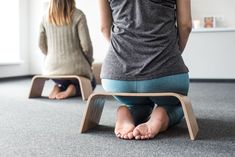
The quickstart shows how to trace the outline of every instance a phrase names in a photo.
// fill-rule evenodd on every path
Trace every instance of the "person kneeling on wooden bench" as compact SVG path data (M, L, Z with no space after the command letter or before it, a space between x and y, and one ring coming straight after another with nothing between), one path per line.
M93 60L93 51L85 15L83 12L75 7L75 0L51 0L48 12L44 16L41 23L40 29L40 33L39 46L41 50L45 55L45 62L43 74L44 75L54 76L55 75L59 76L64 75L73 75L82 76L90 79L93 89L94 89L96 85L94 77L92 73L91 67ZM56 84L53 89L49 95L49 99L64 99L73 96L77 96L81 94L80 91L79 82L75 79L76 80L52 79Z

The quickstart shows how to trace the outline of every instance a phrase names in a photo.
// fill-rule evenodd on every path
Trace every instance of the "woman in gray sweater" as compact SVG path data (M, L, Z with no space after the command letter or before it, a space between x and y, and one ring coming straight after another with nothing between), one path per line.
M40 29L40 33L39 46L41 50L45 55L45 62L43 70L43 75L76 75L83 76L89 78L92 82L93 89L95 86L95 80L92 74L91 66L93 61L93 54L92 45L89 34L86 18L83 12L75 7L75 0L51 0L48 12L44 16L41 23ZM51 92L49 96L50 99L64 99L71 96L80 95L80 89L79 84L77 80L54 80L56 84Z
M189 86L188 68L185 65L181 55L186 45L191 29L191 19L190 0L99 0L100 4L101 20L101 29L104 36L110 44L108 52L103 63L101 74L102 84L105 90L109 92L145 93L164 92L174 92L187 95ZM117 119L115 129L116 136L123 139L145 139L154 138L158 133L166 130L170 127L180 122L183 117L183 112L178 100L170 97L154 98L156 97L115 97L125 106L120 106L117 111Z

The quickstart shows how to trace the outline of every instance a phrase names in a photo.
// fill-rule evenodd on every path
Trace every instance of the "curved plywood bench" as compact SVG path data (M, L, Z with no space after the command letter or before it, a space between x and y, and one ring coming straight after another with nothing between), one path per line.
M80 133L83 133L97 126L99 123L103 109L105 103L105 99L108 97L117 96L131 96L142 97L140 96L147 97L160 97L169 96L176 97L180 102L182 106L188 129L191 140L195 140L196 137L199 129L198 130L198 125L193 111L191 103L188 97L186 96L175 93L95 93L91 95L90 95L89 99L88 99L80 127Z
M92 92L92 88L90 80L84 77L80 76L73 75L57 76L49 76L41 75L37 75L32 78L32 83L29 95L29 98L34 98L41 97L41 96L45 82L46 80L53 79L67 79L65 80L73 79L77 79L79 83L81 91L81 93L83 100L87 100L89 96L90 96Z

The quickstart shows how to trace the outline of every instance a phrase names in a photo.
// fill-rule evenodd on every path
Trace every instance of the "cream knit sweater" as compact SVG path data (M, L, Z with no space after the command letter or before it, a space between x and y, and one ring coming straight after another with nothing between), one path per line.
M41 50L45 55L45 62L43 70L43 75L77 75L86 77L92 79L92 72L91 67L93 60L93 54L92 45L89 34L88 27L86 22L86 18L82 11L78 9L76 9L73 15L73 21L71 25L63 26L56 26L49 23L47 19L47 15L44 16L40 27L39 46Z

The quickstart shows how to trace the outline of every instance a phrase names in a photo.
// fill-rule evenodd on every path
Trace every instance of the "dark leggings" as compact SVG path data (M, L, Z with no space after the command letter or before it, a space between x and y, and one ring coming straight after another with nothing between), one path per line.
M60 91L65 91L71 83L72 84L75 86L76 90L75 96L81 96L81 92L79 82L77 79L63 80L65 79L52 79L58 86L60 89ZM92 88L94 90L96 86L96 81L94 76L91 82Z

